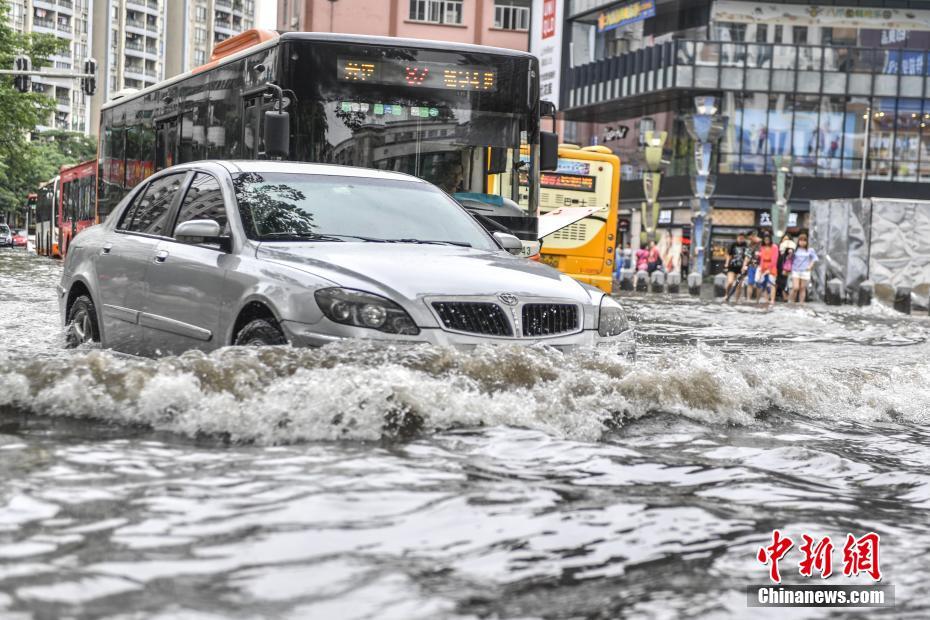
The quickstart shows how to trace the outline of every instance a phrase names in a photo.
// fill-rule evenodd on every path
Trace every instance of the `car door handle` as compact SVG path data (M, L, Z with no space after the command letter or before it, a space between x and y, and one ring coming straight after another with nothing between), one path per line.
M101 255L109 255L112 249L112 244L107 244L103 245L101 251Z
M154 260L155 263L164 263L167 259L170 253L166 250L161 250L156 253Z

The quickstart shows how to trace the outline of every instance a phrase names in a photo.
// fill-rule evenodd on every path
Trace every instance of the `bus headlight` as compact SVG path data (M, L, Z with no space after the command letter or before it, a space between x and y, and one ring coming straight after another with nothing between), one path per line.
M600 307L598 327L599 336L606 337L616 336L630 329L630 324L623 309L619 303L608 295L604 295L601 300Z
M417 335L420 331L406 311L394 302L380 296L357 290L338 288L324 288L314 292L316 301L324 315L329 319L337 323L372 329L392 334Z

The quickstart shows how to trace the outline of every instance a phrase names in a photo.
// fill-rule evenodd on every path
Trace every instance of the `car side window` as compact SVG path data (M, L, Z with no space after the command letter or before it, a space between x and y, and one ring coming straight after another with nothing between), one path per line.
M197 173L190 186L180 208L175 228L181 223L192 220L214 220L219 224L223 235L228 234L228 221L226 208L222 192L218 182L211 174Z
M136 199L123 217L118 227L121 230L156 235L165 235L167 222L171 205L187 173L175 174L160 178L150 183Z

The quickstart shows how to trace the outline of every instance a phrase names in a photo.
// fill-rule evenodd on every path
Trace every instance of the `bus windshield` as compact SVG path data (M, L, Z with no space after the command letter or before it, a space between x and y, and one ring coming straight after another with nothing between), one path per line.
M290 57L300 59L289 66L305 70L313 79L292 78L298 110L297 129L299 159L384 169L412 174L435 184L467 206L478 203L516 217L536 216L535 205L518 206L518 185L495 182L495 177L521 167L535 178L532 161L520 161L520 144L538 139L538 128L530 106L527 57L363 45L332 45L316 42L313 46L296 43Z

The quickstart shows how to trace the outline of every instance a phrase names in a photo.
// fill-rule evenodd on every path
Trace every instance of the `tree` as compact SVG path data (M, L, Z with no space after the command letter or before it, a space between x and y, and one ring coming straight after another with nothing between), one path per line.
M54 173L43 177L58 158L53 151L48 150L49 144L31 144L27 138L37 125L47 122L55 107L54 99L42 93L20 93L14 89L12 76L3 76L0 80L0 212L19 212L26 199L26 195ZM52 54L63 53L69 48L68 41L50 35L18 32L11 27L9 17L10 5L9 0L0 0L0 66L12 69L14 57L19 54L27 55L32 59L33 69L49 65ZM66 150L83 149L82 145L69 146Z

